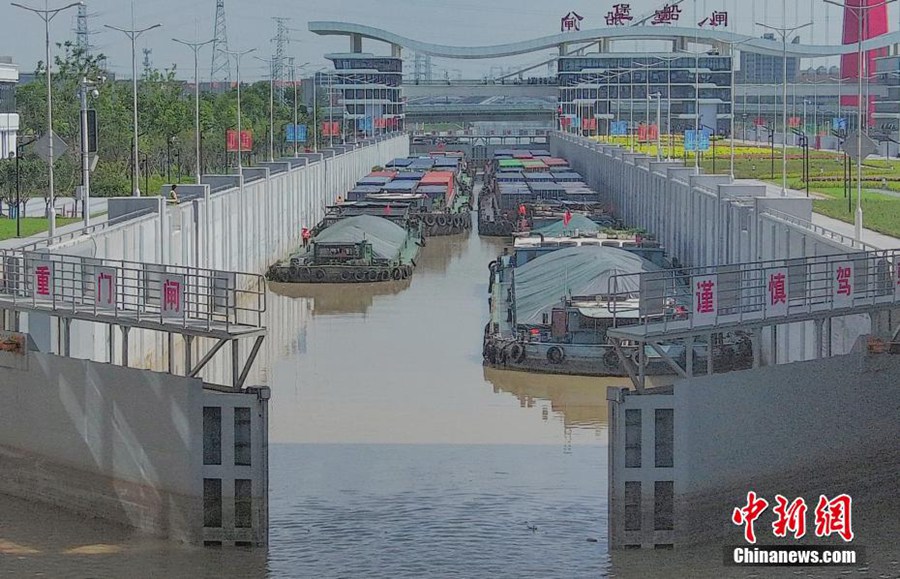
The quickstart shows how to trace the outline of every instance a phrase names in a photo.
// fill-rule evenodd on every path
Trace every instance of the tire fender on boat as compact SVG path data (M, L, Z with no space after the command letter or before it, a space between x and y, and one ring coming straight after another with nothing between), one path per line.
M320 268L317 268L313 270L313 276L315 280L320 281L324 281L326 277L326 273L324 269Z
M435 216L430 214L426 214L423 218L423 221L426 226L433 226L435 223Z
M614 349L610 348L604 353L603 357L603 361L606 366L610 368L617 369L620 367L620 361L618 355Z
M554 364L558 364L562 363L565 359L566 354L563 348L559 346L551 346L547 352L547 357L548 361Z
M368 270L366 273L366 277L368 281L372 282L377 281L379 276L379 272L376 270Z
M359 282L365 281L366 277L366 272L362 270L359 270L354 273L354 279Z
M395 267L391 270L390 275L393 280L400 280L402 277L402 273L400 268L399 267Z
M518 342L513 342L509 347L509 356L512 361L516 363L521 363L525 358L525 350L523 345Z
M447 217L444 215L438 215L435 220L437 225L440 226L446 226L447 224Z

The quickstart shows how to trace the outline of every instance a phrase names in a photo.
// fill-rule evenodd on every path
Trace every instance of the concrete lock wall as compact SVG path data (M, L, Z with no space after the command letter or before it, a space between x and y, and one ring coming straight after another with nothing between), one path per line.
M656 236L670 254L687 267L731 264L764 260L778 260L858 251L838 238L828 236L812 225L812 201L806 198L767 197L765 185L742 181L732 181L729 176L696 174L694 167L683 167L680 161L666 162L577 136L555 133L550 136L550 148L553 155L567 158L574 169L583 175L588 185L599 192L608 209L628 226L641 227ZM761 341L763 363L779 363L812 359L815 355L813 323L782 325L775 331L764 331ZM833 354L848 353L858 337L869 332L871 327L868 317L848 316L835 321L831 336Z
M339 151L325 151L245 169L243 186L239 175L204 176L202 182L208 184L205 192L177 205L168 203L162 196L155 199L155 211L55 246L51 250L72 255L199 267L220 270L263 273L271 263L282 258L299 245L302 227L312 227L323 218L326 206L332 204L375 166L409 154L409 137L403 135L380 139L373 143L355 148L349 146ZM109 329L95 324L73 321L71 356L108 362ZM159 333L133 330L129 337L129 359L135 367L160 368L167 357L167 338ZM59 333L57 326L47 316L33 315L24 324L42 351L55 351ZM219 383L230 370L230 364L214 364L201 376L208 381ZM181 339L176 341L176 365L182 365ZM241 344L242 355L249 345ZM113 336L118 345L122 337Z
M29 500L46 502L81 514L131 526L151 535L198 544L207 539L264 543L266 535L267 457L265 451L267 426L266 399L256 391L226 394L204 389L200 380L33 352L18 354L0 352L0 400L0 492ZM204 466L204 408L220 408L223 427L219 438L223 457L219 466ZM222 481L221 527L204 530L204 480L215 477ZM235 529L234 504L234 480L251 481L240 488L252 488L249 505L252 527ZM250 424L236 437L234 431L234 407L249 408ZM249 459L238 465L229 451L237 442L248 445Z
M677 381L673 387L652 389L642 396L616 388L610 388L610 532L612 549L636 544L649 549L658 544L691 544L739 537L740 529L729 522L732 509L743 504L750 489L772 502L776 492L792 498L801 496L814 506L820 492L831 497L843 491L865 502L854 501L854 525L879 519L879 496L895 497L895 488L883 484L895 477L900 451L888 442L900 436L897 420L897 377L900 373L900 355L870 354L862 347L848 355ZM660 524L656 483L674 484L674 501L668 507L673 524ZM661 419L660 412L671 412L671 422Z

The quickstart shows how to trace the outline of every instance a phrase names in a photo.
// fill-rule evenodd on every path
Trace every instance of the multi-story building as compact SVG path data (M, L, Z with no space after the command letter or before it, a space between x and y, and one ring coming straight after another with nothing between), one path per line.
M686 54L682 56L665 53L602 53L560 57L558 65L559 93L559 113L566 125L571 125L574 118L581 127L580 119L597 119L596 132L605 135L612 121L627 121L631 124L657 122L657 104L654 99L659 95L660 123L662 129L677 132L701 126L716 129L717 133L728 132L731 109L731 56L712 53L705 54Z
M771 56L748 51L740 51L740 64L741 78L743 82L753 84L774 83L781 84L783 80L783 73L785 65L785 60L783 56ZM799 59L788 57L786 66L788 83L796 81L800 65ZM762 38L776 43L776 37L771 33L765 33ZM799 36L792 40L791 44L799 44L800 40Z
M0 57L0 158L7 158L15 154L19 124L19 118L16 107L16 87L19 78L18 69L10 57Z
M337 93L340 97L342 119L334 119L344 121L345 129L352 133L375 134L403 128L405 113L401 91L403 66L401 57L376 56L370 53L355 52L325 55L332 61L335 69L329 79L329 94Z

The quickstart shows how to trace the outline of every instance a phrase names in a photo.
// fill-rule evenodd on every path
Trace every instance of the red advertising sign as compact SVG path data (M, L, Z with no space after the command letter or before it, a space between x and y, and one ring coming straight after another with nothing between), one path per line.
M758 117L754 119L754 125L759 127L761 126L765 126L766 122L765 118L761 117Z
M788 119L788 123L789 127L796 128L794 127L799 127L801 123L801 117L789 117Z
M597 118L582 118L581 121L582 129L587 130L597 130Z
M237 131L232 129L226 130L226 147L228 152L236 152L239 150L237 136ZM240 151L250 151L252 148L252 134L250 130L241 130Z
M341 132L340 127L340 122L336 121L331 122L323 122L321 132L322 136L340 136Z
M638 128L638 142L645 142L649 140L649 125L640 124Z

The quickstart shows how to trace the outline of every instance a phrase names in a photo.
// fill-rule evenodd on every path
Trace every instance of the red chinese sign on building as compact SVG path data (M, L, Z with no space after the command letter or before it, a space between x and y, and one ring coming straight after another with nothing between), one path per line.
M728 25L728 11L713 11L711 15L705 18L697 24L701 27L708 25L712 27L720 27L718 26L727 27Z
M37 298L48 298L52 297L52 289L54 285L53 280L54 267L52 262L48 261L34 261L33 282L33 296Z
M568 14L561 18L561 25L560 30L561 32L580 31L580 24L583 19L584 18L572 10Z
M238 152L239 146L237 135L237 131L233 129L226 130L226 148L228 152ZM252 148L252 135L250 130L241 130L240 151L250 151Z
M638 142L648 142L655 141L658 137L659 131L657 125L653 124L651 125L647 125L641 124L638 128Z
M697 276L692 278L692 284L694 296L693 326L715 324L717 316L718 308L718 280L716 274L704 276Z
M837 262L832 264L832 300L834 308L847 307L853 306L854 282L854 263L851 261Z
M788 123L789 127L795 128L800 126L801 122L801 117L800 117L793 116L788 118Z
M783 267L781 268L771 268L766 270L766 294L765 313L766 317L785 316L788 312L788 268Z
M115 309L117 302L117 273L115 268L109 267L97 267L94 273L95 304L98 309Z
M631 16L631 8L630 4L615 4L605 17L606 24L609 26L622 26L633 20L633 16Z
M597 118L582 118L581 121L582 129L587 130L597 130Z
M167 274L161 278L160 312L163 317L176 318L184 318L185 314L185 279L183 275Z
M666 4L663 8L655 11L650 25L671 24L678 21L681 13L681 8L677 5Z

